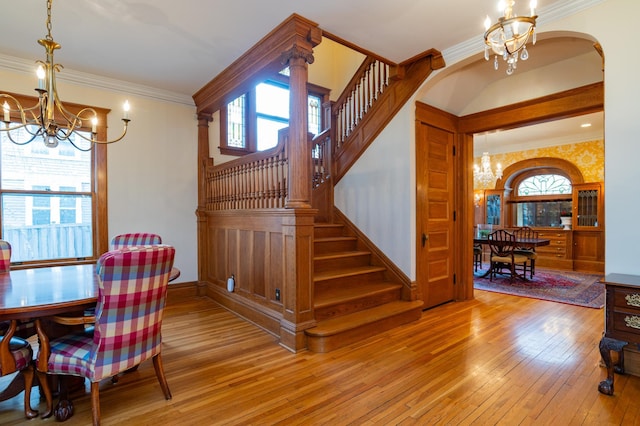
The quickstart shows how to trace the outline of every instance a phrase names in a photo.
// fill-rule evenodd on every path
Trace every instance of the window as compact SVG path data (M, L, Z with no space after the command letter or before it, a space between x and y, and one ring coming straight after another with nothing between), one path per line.
M514 206L515 226L546 227L562 227L560 218L562 213L571 211L572 184L567 177L557 174L549 173L526 176L517 183L517 196L513 198Z
M67 141L60 142L57 148L47 148L40 138L24 145L16 145L9 140L7 133L0 131L0 222L3 239L8 241L12 247L11 264L43 264L50 263L63 264L93 262L106 248L108 243L106 233L106 210L97 208L98 203L106 203L105 179L106 167L102 158L107 150L105 146L95 146L91 151L83 152L76 149ZM12 131L13 140L26 138L26 129ZM98 126L98 134L105 134L106 127ZM30 105L37 102L26 97L25 104ZM106 117L105 112L100 121L104 124ZM87 146L81 142L77 141L80 146Z
M281 73L276 78L260 83L251 91L237 98L228 104L226 109L221 110L221 153L231 155L243 155L250 152L261 151L274 147L277 143L278 131L289 126L289 88L286 73ZM308 131L314 135L320 133L322 129L322 103L328 100L329 90L321 87L308 84Z

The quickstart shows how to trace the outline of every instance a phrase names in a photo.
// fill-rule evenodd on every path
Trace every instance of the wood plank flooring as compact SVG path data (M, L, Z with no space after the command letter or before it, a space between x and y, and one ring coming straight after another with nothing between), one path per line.
M640 423L640 378L633 376L616 376L614 397L598 394L597 386L606 373L599 363L598 343L603 329L603 311L556 303L476 291L476 300L447 304L424 312L420 320L358 343L324 354L307 352L294 354L279 346L272 336L230 313L209 299L193 297L168 305L163 328L164 339L163 360L173 399L165 402L150 362L144 363L136 372L124 375L116 386L107 381L101 385L101 406L104 425L406 425L414 424L483 425L591 425ZM22 416L20 397L0 403L0 424L52 424L54 419L25 421ZM74 398L75 414L66 425L86 425L91 419L89 393ZM37 390L33 398L34 405L40 403Z

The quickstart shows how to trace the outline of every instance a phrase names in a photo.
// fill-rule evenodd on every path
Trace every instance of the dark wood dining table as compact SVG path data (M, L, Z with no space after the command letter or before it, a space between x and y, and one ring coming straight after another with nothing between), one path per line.
M514 241L504 241L505 244L514 244L516 247L531 248L542 246L550 245L550 240L541 238L518 238L516 237ZM480 238L476 237L473 244L488 245L490 241L488 238ZM491 267L481 276L486 278L491 272ZM499 240L491 240L492 243L499 245L502 242ZM521 277L526 280L526 277Z
M95 264L74 265L21 269L12 269L7 273L0 273L0 320L19 320L36 319L64 313L81 312L85 309L95 307L97 300L99 283ZM9 396L25 386L20 380L18 375L5 391L0 393L5 396ZM171 271L169 281L175 280L180 274L180 270L174 267ZM42 332L38 326L38 333Z

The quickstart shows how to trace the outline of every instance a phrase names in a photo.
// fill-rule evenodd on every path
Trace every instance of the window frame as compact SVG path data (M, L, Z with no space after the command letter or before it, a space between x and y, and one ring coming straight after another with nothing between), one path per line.
M228 121L227 104L220 110L220 142L219 149L222 155L226 155L243 156L257 151L257 123L259 116L256 111L256 88L258 84L263 83L270 83L281 86L285 86L289 90L289 77L279 73L274 76L255 85L249 92L245 93L245 147L241 148L228 145L227 119ZM321 99L321 107L329 100L330 93L330 89L307 82L307 96L315 96ZM320 114L320 126L322 130L328 126L321 108Z
M92 210L91 214L92 222L92 230L93 256L79 259L73 258L27 261L11 263L13 269L47 266L58 266L95 263L101 254L108 251L108 216L107 193L107 146L103 144L94 144L91 152L91 188ZM96 112L98 120L96 127L97 138L101 140L107 140L107 116L111 109L80 104L64 102L65 107L75 115L85 108L93 108ZM27 106L35 105L38 101L37 97L7 92L3 92L15 97L22 105ZM0 186L0 197L6 193L20 194L35 192L30 190L6 190ZM10 119L14 122L19 122L19 115L13 111ZM91 124L85 127L80 129L91 133ZM2 212L0 208L0 233L2 228ZM35 139L32 143L39 143ZM56 115L60 114L56 110Z

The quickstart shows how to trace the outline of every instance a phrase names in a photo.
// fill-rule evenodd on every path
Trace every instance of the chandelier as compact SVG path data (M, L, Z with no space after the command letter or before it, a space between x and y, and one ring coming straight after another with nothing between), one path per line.
M502 176L502 169L500 164L498 163L494 174L491 167L490 158L488 152L483 152L481 159L481 165L474 164L474 179L480 183L482 187L485 187L492 183L493 183L494 179L500 179Z
M517 67L518 59L527 60L529 56L526 46L527 41L532 37L532 43L536 44L536 35L535 31L536 21L535 9L537 5L536 0L531 0L530 5L530 16L518 16L513 13L514 0L503 0L499 2L499 9L503 11L504 15L498 19L498 22L492 25L488 15L484 21L486 31L484 35L485 46L484 57L488 62L491 50L494 54L494 67L497 71L499 67L498 57L501 56L507 63L506 75L511 75Z
M52 0L47 0L47 36L43 39L39 39L38 43L46 49L46 61L35 61L39 65L37 69L38 86L35 90L38 94L38 103L32 107L24 108L16 98L8 94L0 93L0 102L4 101L2 105L2 124L0 131L6 132L9 140L18 145L24 145L39 137L43 139L45 146L52 148L58 147L58 141L68 141L77 149L83 151L90 151L95 144L108 144L116 142L124 138L130 120L128 116L129 108L128 100L124 105L124 114L122 120L124 124L123 133L117 138L113 140L99 140L97 136L97 128L98 120L96 111L89 107L81 109L77 114L72 113L64 106L59 98L56 88L56 74L63 66L54 62L54 50L60 49L61 45L55 42L51 35L51 10ZM86 148L77 144L76 136L89 143L90 147ZM27 134L26 140L11 134ZM85 135L90 127L91 131L89 138ZM19 120L12 123L12 118ZM12 132L21 129L25 131Z

